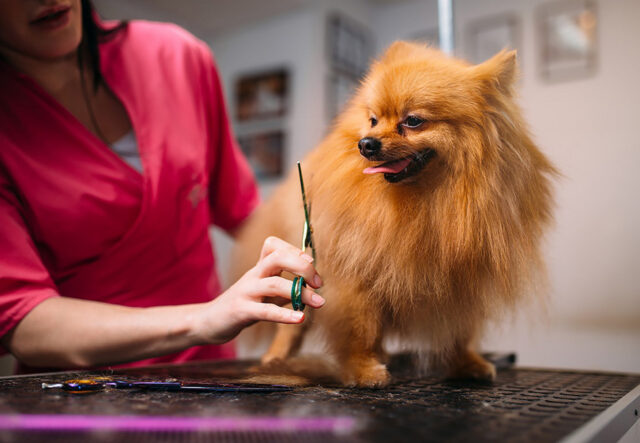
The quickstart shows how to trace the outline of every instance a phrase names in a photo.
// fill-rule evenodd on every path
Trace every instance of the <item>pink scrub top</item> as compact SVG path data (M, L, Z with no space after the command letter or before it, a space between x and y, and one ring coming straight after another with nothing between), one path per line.
M36 305L51 297L63 296L135 307L187 304L209 301L221 292L209 232L210 223L229 231L239 225L258 204L259 198L253 174L235 142L228 122L219 76L211 53L206 45L175 25L136 21L99 46L104 79L127 109L138 143L144 172L135 171L31 79L0 62L0 337L16 326ZM229 346L199 346L171 355L136 362L128 365L233 357L233 348Z

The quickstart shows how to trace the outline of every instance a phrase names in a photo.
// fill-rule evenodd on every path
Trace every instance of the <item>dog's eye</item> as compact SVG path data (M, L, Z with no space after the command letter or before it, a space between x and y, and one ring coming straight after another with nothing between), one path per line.
M415 128L419 126L423 123L424 123L424 120L418 117L414 116L408 116L403 123L404 126L410 128Z
M372 117L369 119L371 123L371 127L373 127L377 125L378 121L375 117Z

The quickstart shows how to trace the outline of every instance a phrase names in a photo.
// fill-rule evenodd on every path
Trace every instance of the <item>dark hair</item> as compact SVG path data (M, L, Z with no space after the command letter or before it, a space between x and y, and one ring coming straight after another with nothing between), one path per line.
M91 0L81 0L82 14L82 26L83 34L78 57L81 67L85 66L89 66L93 73L93 86L96 90L103 80L100 63L99 43L115 36L115 34L127 27L127 21L120 21L115 27L105 28L99 23L97 14ZM89 57L85 62L85 56Z

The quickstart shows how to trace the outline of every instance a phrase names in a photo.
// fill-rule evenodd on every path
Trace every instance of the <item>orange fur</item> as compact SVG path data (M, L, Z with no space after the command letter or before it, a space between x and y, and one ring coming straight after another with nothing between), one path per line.
M398 41L377 61L325 140L302 162L310 205L318 269L325 283L322 293L328 303L312 317L324 330L329 347L342 367L345 383L366 386L384 386L390 378L384 366L383 337L393 334L427 347L452 376L492 379L496 371L472 350L485 324L524 297L534 280L544 275L539 244L544 229L551 220L552 199L550 180L557 171L533 143L514 98L515 52L501 52L487 62L473 66L424 46ZM293 172L266 204L258 210L242 233L236 255L235 278L256 261L261 243L267 235L276 235L298 245L303 218L297 177ZM431 147L437 155L416 175L398 183L387 183L382 174L364 175L362 170L376 164L360 155L357 142L365 136L381 139L383 152L397 159ZM301 340L302 328L284 327L264 360L288 357ZM398 130L398 124L411 113L426 120L419 128ZM373 128L369 119L374 114L378 122Z

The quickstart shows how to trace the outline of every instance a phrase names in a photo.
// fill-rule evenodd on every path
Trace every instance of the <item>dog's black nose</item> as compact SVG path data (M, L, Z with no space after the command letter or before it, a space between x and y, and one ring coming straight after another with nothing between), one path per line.
M370 158L374 156L380 152L382 145L379 139L371 137L366 137L361 139L358 143L358 147L362 155L366 158Z

